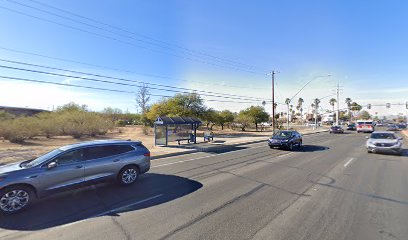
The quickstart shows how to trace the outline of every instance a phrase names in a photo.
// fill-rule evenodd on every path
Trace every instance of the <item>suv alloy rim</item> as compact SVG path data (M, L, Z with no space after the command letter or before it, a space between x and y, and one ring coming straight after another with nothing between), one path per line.
M28 204L29 200L29 195L26 191L22 190L13 190L9 192L8 192L1 197L0 202L0 207L3 211L8 212L14 212L19 210L23 208Z
M128 184L134 182L136 179L138 174L136 170L132 168L128 168L130 169L125 170L122 175L122 179L123 183Z

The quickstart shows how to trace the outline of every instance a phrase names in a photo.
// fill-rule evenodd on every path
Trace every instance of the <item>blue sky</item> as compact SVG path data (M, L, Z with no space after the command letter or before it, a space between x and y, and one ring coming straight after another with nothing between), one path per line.
M338 81L342 87L341 104L347 96L362 104L378 104L408 101L408 82L406 78L406 71L408 64L408 14L408 4L403 1L230 1L223 0L197 1L95 1L63 0L45 1L1 0L0 5L0 55L2 59L14 60L153 83L239 95L270 99L271 78L265 74L272 68L281 72L277 75L277 100L282 103L286 97L291 97L309 80L317 78L298 95L304 98L307 106L313 98L330 95ZM107 106L118 107L132 112L136 111L133 95L13 81L0 78L0 105L24 106L49 109L55 106L71 101L89 105L91 109L100 110ZM1 75L130 91L136 90L135 87L112 85L18 71L1 69ZM110 29L105 32L106 26L37 4L44 3L105 23L119 27L136 34ZM13 49L103 66L111 68L100 68L13 52L1 48ZM238 111L252 103L240 103L206 102L211 108ZM387 109L376 107L371 111L386 114L403 112L402 108ZM82 24L21 5L27 5L81 21L87 24ZM152 94L171 96L171 92L152 90ZM330 108L327 99L322 100L322 108ZM167 77L150 77L135 73L150 74ZM3 8L38 17L32 18ZM88 24L96 25L100 28L91 28ZM157 101L160 97L153 97L152 102ZM120 69L128 72L115 71L111 69ZM241 70L249 70L257 73L250 73ZM333 76L316 78L328 74ZM18 66L4 63L0 65ZM59 25L47 21L59 22ZM145 42L153 41L153 45Z

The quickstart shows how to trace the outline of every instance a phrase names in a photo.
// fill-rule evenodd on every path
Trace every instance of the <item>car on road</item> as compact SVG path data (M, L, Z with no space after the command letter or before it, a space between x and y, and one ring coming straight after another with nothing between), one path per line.
M43 155L35 159L11 164L0 167L0 212L5 213L13 213L28 207L35 200L46 196L55 193L107 181L116 181L124 185L129 185L135 182L140 174L147 172L150 168L150 152L140 141L104 140L102 141L91 141L74 144L61 147Z
M378 121L375 126L377 127L381 127L385 125L381 122L379 121Z
M330 134L340 133L344 133L344 129L340 126L332 126L329 131Z
M388 125L386 130L389 131L399 131L400 130L398 126L395 124L390 124Z
M356 130L356 124L352 123L350 123L347 127L346 129L349 130Z
M407 124L405 123L400 123L396 125L398 126L397 127L402 130L407 128Z
M357 133L363 132L367 133L371 133L375 131L375 130L374 126L373 121L369 120L358 120L356 129Z
M386 131L376 131L372 133L370 137L365 137L368 139L366 143L366 146L368 153L386 152L395 153L401 155L402 153L402 139L401 137L397 137L394 132Z
M273 135L269 140L268 138L268 144L270 148L282 148L290 150L293 150L295 146L299 148L301 148L302 144L302 137L300 133L296 131L289 130L285 131L281 130L283 131L279 131Z

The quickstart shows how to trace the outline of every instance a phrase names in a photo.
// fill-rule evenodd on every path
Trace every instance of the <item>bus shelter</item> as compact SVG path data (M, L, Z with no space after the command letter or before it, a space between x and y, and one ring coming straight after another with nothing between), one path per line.
M179 145L181 141L186 141L196 143L196 135L197 137L196 131L199 126L202 122L198 118L192 117L173 117L159 116L154 123L155 145L167 146L169 142L178 142Z

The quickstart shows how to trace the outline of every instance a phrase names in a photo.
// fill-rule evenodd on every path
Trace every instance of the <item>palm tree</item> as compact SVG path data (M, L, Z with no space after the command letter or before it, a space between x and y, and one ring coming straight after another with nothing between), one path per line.
M298 101L298 108L296 109L300 110L300 111L301 121L303 116L302 115L303 110L302 106L304 102L303 98L299 98Z
M288 98L285 99L285 104L286 104L288 109L287 116L287 131L289 128L289 119L290 105L290 99Z
M321 102L320 99L316 98L316 100L315 98L313 102L315 109L315 125L317 128L317 126L318 110L320 102Z
M315 100L313 101L316 108L318 108L321 101L319 100L321 99L315 98L317 99L313 99Z
M345 101L346 105L347 104L349 116L349 121L351 121L351 114L350 109L352 101L351 98L346 98Z
M329 102L332 107L332 111L334 114L334 106L336 102L337 102L335 98L331 98L329 101Z

